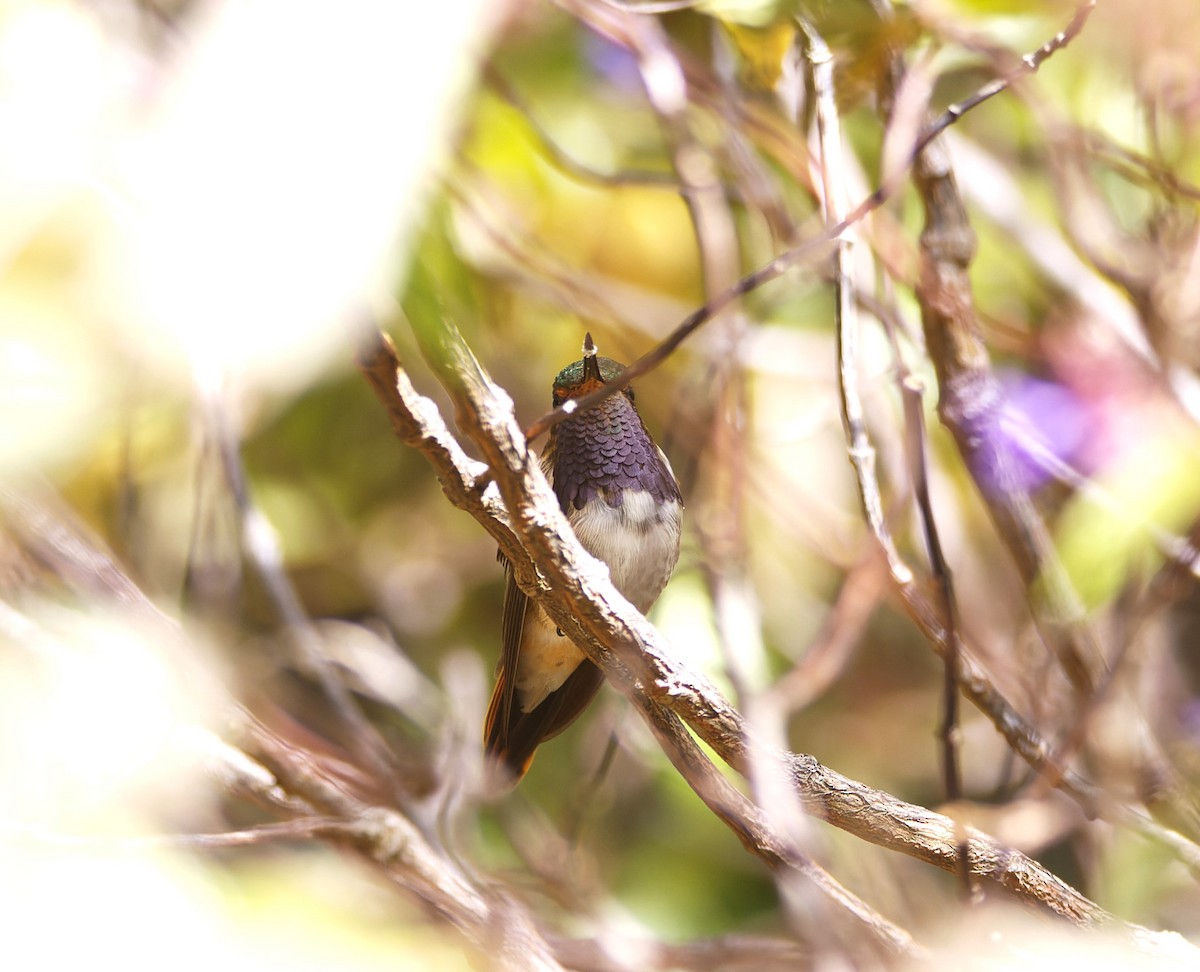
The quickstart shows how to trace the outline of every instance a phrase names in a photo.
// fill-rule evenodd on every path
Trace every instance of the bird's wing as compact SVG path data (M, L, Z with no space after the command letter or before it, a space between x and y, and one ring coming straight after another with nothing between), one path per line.
M516 582L511 565L505 560L506 579L501 626L502 651L497 668L497 680L485 722L485 736L489 753L506 748L509 729L512 724L517 670L521 640L527 612L530 607L529 601Z
M485 722L485 750L488 756L506 766L512 784L520 779L528 769L538 746L566 729L587 707L603 682L602 672L585 658L559 688L548 694L531 712L523 712L515 695L519 653L529 611L539 610L520 589L512 574L511 567L506 566L506 585L502 621L502 651L497 673L497 679Z
M497 679L485 722L485 751L489 757L502 763L508 769L511 784L517 782L528 769L538 746L567 728L586 708L603 682L603 675L593 663L584 659L559 688L548 695L530 712L522 712L515 696L520 649L529 612L539 610L520 589L513 575L511 564L505 559L506 581L501 630L502 650L497 672ZM553 452L548 448L541 458L541 468L553 487Z

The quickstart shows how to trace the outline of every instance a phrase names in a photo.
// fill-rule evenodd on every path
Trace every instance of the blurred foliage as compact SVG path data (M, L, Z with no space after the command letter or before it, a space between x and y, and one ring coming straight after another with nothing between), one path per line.
M243 527L212 424L215 408L239 444L251 499L276 531L288 576L310 618L347 622L330 636L368 714L410 762L436 768L478 734L498 645L503 576L488 537L446 501L424 458L399 444L352 360L363 306L388 327L415 382L454 428L453 408L426 365L417 332L430 314L451 319L527 425L550 406L549 383L590 330L603 353L628 362L646 351L707 296L696 234L630 51L551 4L518 4L493 19L476 62L429 27L430 57L454 58L462 76L436 183L412 182L401 249L381 251L382 275L354 282L342 314L291 342L286 318L243 359L229 336L214 367L169 328L145 322L137 272L121 262L138 171L113 173L123 151L158 132L140 99L170 117L169 81L188 64L162 36L204 44L204 19L190 4L9 4L0 11L0 126L8 126L0 199L13 207L0 230L0 469L11 481L52 486L167 613L181 614L235 694L346 745L309 673L288 653L279 611L244 552ZM1195 198L1154 174L1200 181L1200 32L1188 2L1112 0L1039 72L956 124L958 175L980 243L971 273L986 338L1005 374L1055 385L1070 407L1015 414L1083 483L1038 476L1033 487L1070 576L1112 655L1127 645L1137 660L1120 691L1134 698L1194 789L1200 765L1200 680L1194 576L1146 618L1150 582L1197 519ZM810 263L745 300L743 314L714 321L636 387L640 412L678 471L687 504L683 559L652 617L679 652L730 692L711 586L725 566L745 572L761 627L736 645L756 692L777 683L827 640L837 598L870 549L840 429L832 289L823 263ZM715 167L736 234L736 276L819 228L807 88L794 121L777 91L804 12L835 51L854 203L876 184L885 129L879 92L894 47L935 66L932 110L969 95L1003 68L989 53L1031 51L1059 31L1075 8L1068 2L901 4L890 22L862 3L707 3L659 19L691 82L690 134ZM553 926L585 935L604 916L673 940L732 932L787 933L773 877L700 805L617 694L605 692L584 719L542 750L517 794L479 810L460 846L521 890ZM181 879L251 953L281 943L313 967L349 967L458 968L470 959L457 941L425 926L409 901L332 851L302 847L204 857ZM862 610L845 656L823 691L790 714L789 744L844 773L926 806L942 800L934 732L940 718L941 666L896 599L883 590ZM964 632L1002 691L1053 738L1069 724L1018 579L950 439L935 430L929 456L937 516L955 575ZM1040 797L1023 846L1119 916L1200 936L1200 893L1178 865L1130 834L1092 823L1056 796ZM956 890L944 874L813 825L811 852L881 911L916 931L937 927ZM923 543L911 511L891 347L874 318L864 316L862 377L892 524L903 552L924 573ZM912 295L922 214L905 188L863 230L881 296L900 311L900 351L926 381L930 428L936 399ZM998 814L1030 781L987 722L970 711L961 732L968 800ZM270 819L193 783L206 797L190 808L123 793L146 829L212 830ZM1158 301L1158 331L1138 299L1090 269L1072 226L1108 216L1115 249ZM1079 130L1150 161L1123 167L1085 156L1089 213L1071 209L1068 135ZM338 248L299 197L279 239L320 239L288 272L300 283ZM366 146L341 145L314 175L313 195L345 192ZM408 126L408 102L424 98L421 63L371 126ZM1096 770L1132 787L1108 743L1135 730L1121 724L1097 729ZM16 745L1 764L7 777L33 771ZM82 734L79 700L49 710ZM1128 320L1157 353L1151 364L1121 329ZM68 117L56 112L64 96L100 86ZM229 283L192 265L196 292ZM415 127L413 153L427 166L429 131ZM0 593L14 597L22 584L6 571ZM1080 430L1058 450L1057 423ZM354 59L330 40L331 64Z

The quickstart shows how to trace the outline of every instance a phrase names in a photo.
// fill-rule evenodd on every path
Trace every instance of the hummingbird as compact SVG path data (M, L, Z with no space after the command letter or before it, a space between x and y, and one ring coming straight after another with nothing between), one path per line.
M636 408L633 389L628 386L595 406L552 427L539 463L582 546L608 566L615 588L644 614L660 595L678 560L683 499L667 457L649 435ZM501 629L502 649L495 686L485 722L485 752L490 759L502 766L513 785L528 771L537 746L565 730L589 704L603 681L602 673L541 609L520 590L506 561L506 582ZM554 409L601 387L625 370L617 361L598 355L590 333L585 334L582 358L562 369L553 382L552 399Z

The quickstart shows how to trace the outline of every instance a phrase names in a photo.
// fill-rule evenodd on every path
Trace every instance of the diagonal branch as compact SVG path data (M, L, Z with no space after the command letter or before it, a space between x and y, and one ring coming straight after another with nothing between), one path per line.
M527 553L514 560L521 585L635 704L642 695L679 716L696 734L734 768L743 771L747 758L746 729L740 716L708 680L679 663L654 629L613 588L603 567L589 556L572 536L554 498L528 452L507 400L501 398L463 347L453 349L449 330L437 326L423 340L430 350L448 349L437 369L458 405L460 422L486 456L509 509L509 525L525 541ZM837 774L807 755L779 754L809 812L861 838L951 871L958 867L955 823L948 818ZM1114 923L1113 917L1030 858L973 829L968 829L972 875L1011 892L1024 903L1041 906L1081 926ZM401 367L389 342L381 338L373 347L365 348L360 363L389 414L399 415L402 426L415 422L418 412L428 414L430 404L411 393L411 386L402 376L385 384L377 379ZM448 451L439 447L422 450L444 483L471 472L448 463ZM477 511L481 524L496 536L496 527ZM454 363L470 360L466 371L454 372ZM1147 934L1133 926L1125 926L1132 933Z
M821 889L855 919L890 954L915 954L910 935L883 918L796 851L759 809L730 786L677 721L687 716L670 703L677 686L700 692L724 712L730 736L745 739L740 717L706 680L697 684L693 675L668 681L667 653L654 629L613 587L606 567L586 552L575 537L517 423L510 400L488 379L451 322L426 317L412 322L422 353L456 404L456 419L485 457L509 513L509 525L523 545L510 560L518 583L631 701L666 747L684 778L751 852L774 868L790 868L816 878ZM411 426L415 408L424 408L401 377L385 386L374 380L391 369L403 373L390 342L381 337L374 347L362 350L360 361L376 392L402 427ZM446 451L440 448L432 456L444 481L450 471L444 464ZM746 764L743 741L740 763ZM645 663L652 653L655 664Z

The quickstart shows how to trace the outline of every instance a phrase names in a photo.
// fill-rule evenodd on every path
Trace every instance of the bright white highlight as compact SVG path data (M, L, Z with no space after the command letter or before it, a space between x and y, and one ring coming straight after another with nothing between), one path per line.
M450 117L449 102L464 72L466 40L479 28L476 0L456 0L420 6L351 0L334 4L261 0L223 5L190 51L174 89L128 162L129 185L135 213L135 277L145 321L182 348L199 371L238 369L275 384L301 382L348 341L346 320L390 280L397 267L396 245L415 215L425 173Z

